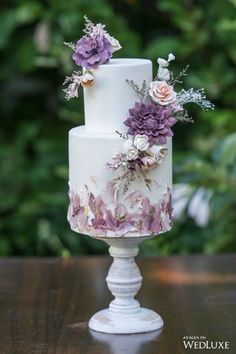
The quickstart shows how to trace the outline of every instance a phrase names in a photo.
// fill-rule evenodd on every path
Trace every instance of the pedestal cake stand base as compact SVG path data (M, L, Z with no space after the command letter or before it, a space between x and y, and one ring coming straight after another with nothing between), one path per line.
M89 324L90 329L100 332L115 334L131 334L148 332L157 330L163 327L163 322L162 318L158 314L151 310L143 308L140 308L138 312L129 316L125 315L120 315L114 314L108 309L102 310L98 312L90 319Z
M136 264L134 258L138 253L138 244L152 237L108 238L99 238L106 242L110 245L109 251L114 260L109 270L106 280L109 289L115 298L110 304L108 309L102 310L93 315L89 322L89 328L99 332L117 334L127 334L142 333L157 330L163 327L163 321L159 314L149 309L141 308L139 302L134 297L141 287L142 279L139 269Z

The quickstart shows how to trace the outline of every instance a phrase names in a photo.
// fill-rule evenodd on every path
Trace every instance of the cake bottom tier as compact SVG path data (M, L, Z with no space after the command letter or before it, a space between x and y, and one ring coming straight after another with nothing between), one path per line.
M170 230L172 222L172 206L171 202L172 180L172 143L170 138L167 143L168 153L164 161L159 165L150 170L142 172L142 176L129 175L124 169L113 171L107 165L114 155L122 151L123 139L117 134L89 134L83 126L72 129L69 133L69 192L70 202L68 212L68 220L72 229L77 232L88 235L100 237L119 237L146 236L158 234Z

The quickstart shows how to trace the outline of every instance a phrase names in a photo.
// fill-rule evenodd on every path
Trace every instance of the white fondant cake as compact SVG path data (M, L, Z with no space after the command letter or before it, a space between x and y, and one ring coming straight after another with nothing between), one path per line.
M158 164L153 169L142 170L141 175L134 179L134 173L124 189L122 182L127 178L124 171L123 177L114 169L109 168L107 164L113 156L117 156L123 150L124 140L116 132L124 133L128 130L124 123L125 119L129 117L129 108L134 106L137 101L137 96L125 80L131 80L140 86L144 79L148 87L152 79L152 61L141 59L115 59L104 65L100 65L93 73L96 84L90 88L84 88L85 110L85 126L73 128L69 133L69 165L70 203L68 214L68 219L73 230L82 233L95 236L120 237L144 236L161 233L170 229L172 217L171 197L172 175L172 143L171 138L167 138L168 153L162 163Z
M137 95L129 86L125 79L134 80L136 84L141 85L144 79L148 83L150 83L152 79L152 63L150 60L140 59L111 59L109 63L100 66L96 69L91 69L96 83L92 88L84 88L84 95L85 125L87 131L93 133L113 133L117 130L121 132L125 132L126 128L123 122L127 114L129 109L137 100Z
M69 189L70 202L68 213L68 220L72 229L80 233L95 236L119 237L145 236L158 234L170 230L172 223L172 205L171 201L172 179L172 127L178 122L193 122L184 106L190 102L195 103L204 110L214 109L214 105L207 100L203 89L192 89L175 91L175 86L186 73L188 66L176 76L168 67L175 57L171 52L167 59L157 58L158 70L153 80L152 73L152 61L144 59L111 59L114 52L121 49L119 41L110 35L102 23L95 24L85 16L85 26L82 37L75 43L64 43L73 51L72 58L79 69L66 78L64 84L68 86L64 89L67 99L78 97L79 86L84 87L84 102L85 126L73 128L69 133Z

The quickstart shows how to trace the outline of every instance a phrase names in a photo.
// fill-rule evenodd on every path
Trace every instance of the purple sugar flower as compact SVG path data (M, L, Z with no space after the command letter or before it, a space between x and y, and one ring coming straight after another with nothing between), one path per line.
M125 155L123 153L119 153L117 154L112 157L112 161L107 163L107 166L113 170L115 171L116 170L123 165L121 164L124 163L125 159Z
M167 137L174 136L171 127L178 121L174 118L173 114L175 110L172 105L166 106L161 106L150 103L145 104L140 102L136 102L134 108L129 110L129 117L125 120L124 124L128 127L128 134L134 136L138 134L145 135L149 137L150 146L155 144L160 145L164 145L167 141Z
M112 48L110 43L107 38L99 35L93 38L88 36L84 36L77 42L75 51L72 57L77 65L85 67L86 69L97 68L98 65L107 63L112 56Z

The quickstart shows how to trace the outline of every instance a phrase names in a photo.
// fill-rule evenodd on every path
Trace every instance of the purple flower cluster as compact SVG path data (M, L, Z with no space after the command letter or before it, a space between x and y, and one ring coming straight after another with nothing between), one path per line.
M152 103L147 103L147 104L136 102L134 108L129 110L129 117L123 122L128 128L128 134L134 136L138 134L145 135L149 137L150 146L155 144L160 145L164 145L167 141L167 137L174 136L171 127L178 121L174 118L173 114L175 110L172 105L164 106L156 105Z
M85 67L86 69L97 68L99 64L104 64L108 62L112 56L112 48L110 43L106 37L98 35L93 38L89 36L84 36L78 41L76 45L76 49L72 57L77 65Z
M107 168L108 167L115 171L116 170L123 165L121 164L124 163L125 159L125 155L123 153L119 153L115 155L112 158L112 162L108 162L107 164Z

